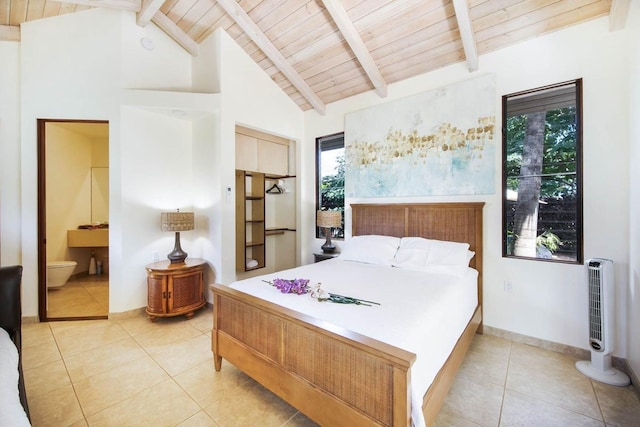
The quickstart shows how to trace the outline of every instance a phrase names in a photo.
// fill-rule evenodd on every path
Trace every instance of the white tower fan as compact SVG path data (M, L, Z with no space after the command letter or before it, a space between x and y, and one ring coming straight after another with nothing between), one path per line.
M624 372L611 367L611 355L613 348L615 318L614 307L615 303L614 294L614 282L613 261L606 259L594 258L587 261L587 280L589 291L589 344L591 352L591 361L577 361L575 365L578 370L585 375L600 382L617 386L626 386L630 385L630 379Z

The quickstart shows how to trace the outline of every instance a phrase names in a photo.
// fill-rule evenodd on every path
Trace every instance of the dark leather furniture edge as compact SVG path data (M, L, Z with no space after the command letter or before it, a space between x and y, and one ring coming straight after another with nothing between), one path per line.
M5 267L0 267L0 308L0 327L6 330L18 349L19 359L18 369L19 371L19 395L23 408L29 418L29 412L24 381L24 377L22 367L22 348L21 325L22 320L21 307L21 290L22 266L7 266Z

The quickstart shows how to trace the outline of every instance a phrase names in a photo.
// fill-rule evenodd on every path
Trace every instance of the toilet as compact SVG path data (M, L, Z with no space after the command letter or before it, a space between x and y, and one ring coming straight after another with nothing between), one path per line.
M54 261L47 263L47 288L58 288L64 286L72 274L74 270L78 263L74 261Z

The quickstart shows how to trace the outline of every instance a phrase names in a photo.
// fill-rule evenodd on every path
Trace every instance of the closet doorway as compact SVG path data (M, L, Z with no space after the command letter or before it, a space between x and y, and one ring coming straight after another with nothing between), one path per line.
M59 320L104 319L109 315L109 125L107 121L65 120L38 119L38 271L39 321Z

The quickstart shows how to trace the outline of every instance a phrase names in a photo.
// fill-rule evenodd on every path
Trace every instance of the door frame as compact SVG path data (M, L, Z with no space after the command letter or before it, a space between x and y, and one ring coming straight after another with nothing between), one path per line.
M107 319L109 315L101 316L91 316L63 317L49 318L47 314L47 297L46 276L47 272L46 249L46 123L109 123L108 120L57 119L47 119L37 118L37 222L38 228L37 232L38 242L37 248L38 252L38 309L39 321L44 322L53 320L57 321L62 320L80 320Z

